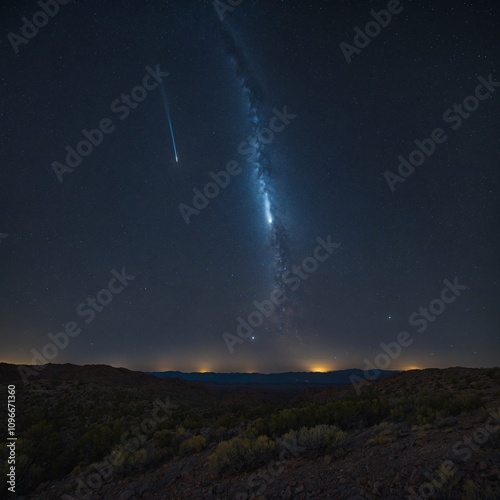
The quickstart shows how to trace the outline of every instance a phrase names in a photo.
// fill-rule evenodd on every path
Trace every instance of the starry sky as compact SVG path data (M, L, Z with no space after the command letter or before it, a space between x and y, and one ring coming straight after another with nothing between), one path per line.
M102 363L142 370L274 372L363 368L393 346L388 368L498 365L500 345L498 222L500 73L498 69L500 5L493 1L460 2L287 0L197 1L50 2L47 16L36 2L20 0L2 3L0 158L2 166L0 188L0 361L19 363Z

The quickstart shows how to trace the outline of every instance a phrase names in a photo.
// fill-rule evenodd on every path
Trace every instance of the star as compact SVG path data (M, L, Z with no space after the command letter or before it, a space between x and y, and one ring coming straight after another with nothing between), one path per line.
M96 33L78 20L84 11L61 7L63 23L40 28L40 37L20 44L19 12L12 8L4 17L13 34L0 86L9 104L0 115L9 126L0 131L3 142L18 146L4 151L8 163L17 166L2 172L0 246L2 268L0 345L17 362L30 364L30 347L17 356L20 346L31 346L41 354L47 341L67 334L70 347L53 362L119 362L151 371L161 366L182 372L201 365L215 372L253 370L257 372L298 371L307 357L334 360L335 368L363 368L363 359L380 360L381 344L395 352L398 341L404 355L422 367L451 365L498 366L500 277L495 261L500 215L496 208L498 126L493 111L500 101L493 64L500 45L496 32L500 3L484 8L477 2L455 2L450 19L445 8L433 6L440 23L428 23L414 44L408 22L425 23L426 8L395 14L366 49L350 51L349 63L341 47L360 39L350 21L337 36L334 50L317 50L331 45L328 35L331 19L362 19L361 30L380 15L348 2L322 2L323 15L298 4L293 9L283 0L263 9L242 8L227 13L220 30L207 29L219 16L204 20L193 1L178 9L163 1L163 15L153 16L137 2L118 17L111 2L89 1L88 13L99 23L107 19L106 32L118 34L127 15L149 53L161 39L161 58L144 61L131 58L129 47L112 39L95 53ZM92 61L94 71L81 73L72 44L59 44L63 37L81 40L81 58ZM74 99L75 89L60 82L77 71L87 107ZM21 67L55 67L43 81L27 78ZM472 37L456 34L472 20L482 27ZM422 61L421 79L415 80L407 60ZM205 52L210 53L210 80L206 80ZM305 82L313 81L314 92L300 92ZM88 297L100 297L96 303L101 312L86 303ZM278 29L259 30L266 19ZM185 26L186 36L178 37L175 25ZM103 74L107 92L96 92ZM481 351L473 334L481 331ZM36 10L24 12L31 23ZM194 31L193 18L203 29Z

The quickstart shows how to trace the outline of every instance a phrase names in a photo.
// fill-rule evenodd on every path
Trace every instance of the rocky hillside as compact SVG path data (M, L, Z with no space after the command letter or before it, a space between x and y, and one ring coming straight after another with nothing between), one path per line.
M500 369L433 369L405 372L366 385L358 392L351 386L310 389L274 399L247 392L238 397L187 384L186 391L193 391L186 401L179 393L169 399L163 386L132 384L133 372L114 373L112 384L106 385L95 382L110 367L84 368L89 371L88 380L51 377L37 381L37 386L20 388L19 406L26 414L19 425L18 456L18 493L30 499L78 498L97 499L345 499L500 499ZM120 386L119 379L123 374L129 385Z

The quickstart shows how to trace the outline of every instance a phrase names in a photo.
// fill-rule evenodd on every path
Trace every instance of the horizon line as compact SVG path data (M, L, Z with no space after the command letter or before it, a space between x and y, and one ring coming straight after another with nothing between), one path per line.
M274 375L290 373L306 373L323 374L353 370L363 371L367 371L366 369L354 367L348 368L343 368L327 370L295 370L291 369L284 371L254 371L250 372L244 371L211 371L205 370L199 371L167 370L157 370L129 368L125 366L120 366L102 363L89 363L79 364L68 362L62 363L30 364L16 363L0 360L0 364L5 364L14 366L37 367L48 366L52 365L57 366L69 365L82 367L89 366L106 366L118 369L123 369L147 374L164 373L171 373L176 372L184 374L198 374L202 375L213 374L241 374L250 375L254 374L267 375ZM449 365L445 367L421 366L410 366L401 368L387 369L376 369L380 372L403 372L419 370L436 369L441 370L453 368L483 369L496 367Z

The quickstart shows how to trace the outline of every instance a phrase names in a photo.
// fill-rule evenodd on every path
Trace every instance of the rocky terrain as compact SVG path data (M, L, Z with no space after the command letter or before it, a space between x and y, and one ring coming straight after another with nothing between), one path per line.
M52 365L41 372L37 380L18 387L18 407L23 414L18 423L18 498L35 499L73 498L100 499L342 499L500 499L500 369L432 369L403 372L363 387L359 394L350 386L267 392L239 391L233 387L218 389L176 379L157 379L141 373L107 367ZM1 389L11 382L15 367L0 364Z

